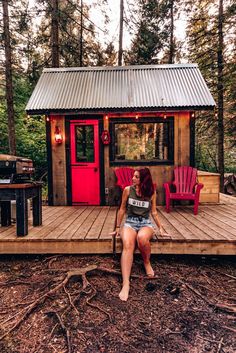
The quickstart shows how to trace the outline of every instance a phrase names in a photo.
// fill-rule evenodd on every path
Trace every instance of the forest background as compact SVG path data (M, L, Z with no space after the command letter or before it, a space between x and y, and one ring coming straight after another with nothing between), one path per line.
M45 116L27 116L25 110L26 104L39 78L44 67L104 66L177 63L197 63L216 102L216 110L212 112L196 112L196 157L196 168L221 173L221 190L225 172L236 173L236 167L236 47L236 4L234 0L116 0L112 2L119 2L120 11L117 15L117 27L111 26L111 20L114 9L110 0L37 0L33 1L23 0L1 0L0 17L1 40L0 55L1 64L0 77L0 153L10 153L32 158L36 168L36 179L40 178L47 170L45 131Z

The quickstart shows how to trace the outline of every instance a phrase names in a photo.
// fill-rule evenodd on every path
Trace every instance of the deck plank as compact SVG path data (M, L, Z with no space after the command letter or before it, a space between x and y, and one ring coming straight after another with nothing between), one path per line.
M195 216L190 209L186 208L183 206L181 206L181 212L186 215L193 224L200 229L204 230L204 231L209 237L209 241L210 239L213 241L225 241L230 240L230 239L226 237L219 231L217 229L214 225L212 227L211 223L206 220L204 220L206 219L199 216L201 215Z
M87 234L91 228L93 224L93 223L97 218L101 210L101 207L99 206L95 207L94 207L92 211L88 216L77 230L72 237L72 239L85 239ZM97 236L97 240L99 236L99 234L98 233Z
M67 210L63 213L59 219L57 218L54 222L54 229L50 231L49 229L49 233L45 235L43 239L57 239L63 231L67 228L67 224L72 224L71 223L71 218L72 220L75 213L76 215L76 209L72 207L73 208L67 208ZM72 217L72 218L69 217L73 216ZM69 223L68 222L69 219Z
M97 239L99 238L108 213L110 208L109 206L106 206L101 209L99 214L97 218L93 223L92 226L88 232L86 236L86 240L91 239Z
M227 214L230 215L235 218L236 216L236 206L234 205L223 205L221 204L217 207L221 210Z
M55 206L54 212L44 221L42 226L37 227L33 227L33 228L25 238L28 240L38 239L42 239L41 240L49 233L55 229L57 220L66 212L67 207L65 206L61 206L57 208Z
M202 209L201 212L201 216L205 217L206 218L217 226L221 228L221 229L234 236L236 240L236 229L224 222L224 219L220 219L220 220L217 218L215 210L210 211L206 209Z
M185 240L185 241L194 240L199 240L199 239L196 234L193 233L188 224L186 227L186 222L183 222L183 219L180 217L181 216L174 211L171 211L168 215L168 220L183 236Z
M61 234L58 239L61 240L61 239L66 240L71 240L73 236L83 223L92 211L95 208L92 206L81 206L81 211L77 218L69 225L69 227L64 230Z
M83 212L85 211L86 207L85 205L85 207L79 206L81 207L75 206L74 209L75 210L70 216L66 218L60 226L60 230L56 233L58 233L58 235L57 239L61 240L63 239L68 240L68 237L65 237L65 234L69 228L72 224L76 224L76 221Z
M99 239L110 239L112 242L112 236L109 234L114 231L116 223L117 207L110 207L109 211L106 217Z
M158 210L158 216L160 219L162 226L163 224L164 229L171 237L172 238L177 240L178 239L185 239L183 235L175 228L173 224L169 222L168 217L168 215L164 209L159 207ZM158 236L157 236L158 239L162 238Z
M216 217L217 216L218 216L220 221L229 225L235 228L236 230L236 217L235 217L232 215L228 214L222 210L221 210L217 208L213 211ZM208 207L204 207L205 210L212 213L212 210Z
M0 240L4 239L5 240L7 238L12 238L12 239L16 238L16 228L15 224L13 225L12 225L8 227L1 227Z
M206 226L212 230L212 234L215 238L216 237L216 233L220 235L220 237L226 241L230 241L235 240L235 236L230 233L229 233L222 228L222 224L221 223L221 227L214 222L212 221L212 217L208 217L210 216L202 213L201 212L201 216L199 219L204 226Z
M194 220L194 216L195 218L199 218L198 217L191 214L192 210L189 212L188 213L183 210L177 207L176 212L180 218L181 222L186 225L187 228L190 229L192 233L196 235L196 237L200 240L210 240L213 238L206 233L208 232L205 232L205 228L199 227L199 223L198 225ZM193 216L193 217L189 217L192 216Z

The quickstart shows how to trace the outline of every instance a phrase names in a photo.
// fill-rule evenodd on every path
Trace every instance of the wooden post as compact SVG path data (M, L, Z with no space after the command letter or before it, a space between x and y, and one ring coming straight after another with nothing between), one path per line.
M33 198L33 226L38 226L42 224L42 190L41 186L38 186L36 190L36 195L38 195Z
M17 236L23 236L28 234L28 205L26 195L26 190L22 188L18 189L16 189L16 222L17 232Z
M6 226L6 227L11 225L11 202L9 201L2 201L0 202L1 212L1 226Z

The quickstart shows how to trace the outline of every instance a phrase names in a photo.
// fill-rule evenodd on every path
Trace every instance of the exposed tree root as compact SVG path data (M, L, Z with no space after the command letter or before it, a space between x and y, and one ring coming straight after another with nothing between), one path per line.
M65 326L59 313L54 311L49 311L51 312L46 312L46 314L47 314L51 316L51 315L55 315L59 323L62 330L66 337L67 345L68 349L68 353L71 353L71 345L70 336L70 332L66 326Z
M214 269L210 267L207 267L207 269L208 269L215 272L230 278L236 280L236 277L231 275L218 270Z
M224 328L236 334L236 329L235 329L231 327L225 326L221 326Z
M234 306L229 305L225 304L217 303L213 303L210 301L197 290L187 283L181 280L180 280L182 284L183 284L192 291L196 294L204 301L210 306L212 307L231 314L236 314L236 307Z
M97 268L98 267L92 265L85 268L72 271L68 271L63 281L43 295L41 296L23 309L20 313L24 311L23 315L21 315L19 319L15 321L12 327L0 337L0 341L3 339L19 326L23 322L25 318L29 316L32 311L40 304L44 303L46 299L54 294L59 290L67 285L67 284L71 278L76 276L82 278L82 281L84 281L84 276L86 273L91 271ZM83 288L87 286L88 282L87 283L83 283ZM17 315L17 314L7 320L8 321Z
M216 353L220 353L223 343L223 336L220 341L218 346L217 351Z
M86 299L86 304L94 308L95 308L104 313L108 316L110 322L112 321L111 316L111 314L105 310L101 308L97 305L90 302L96 295L97 293L96 289L92 286L93 292L91 296L90 297Z

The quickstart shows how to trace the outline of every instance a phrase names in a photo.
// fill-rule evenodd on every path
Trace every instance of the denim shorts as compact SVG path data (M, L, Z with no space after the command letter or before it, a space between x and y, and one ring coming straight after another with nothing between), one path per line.
M149 227L153 229L154 229L154 225L153 224L149 218L144 218L140 216L128 216L126 219L125 224L124 222L124 227L128 227L133 229L138 232L141 228L145 227Z

